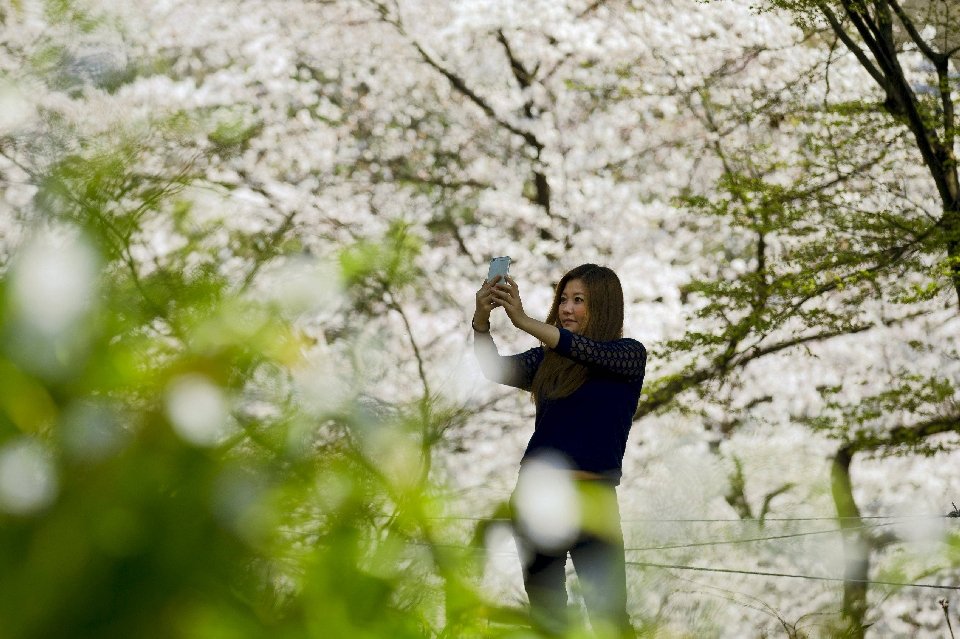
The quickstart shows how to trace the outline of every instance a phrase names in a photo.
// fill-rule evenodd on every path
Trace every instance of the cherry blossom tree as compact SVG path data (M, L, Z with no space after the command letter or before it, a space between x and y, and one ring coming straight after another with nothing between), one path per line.
M482 385L469 355L469 307L490 255L511 254L529 313L545 312L552 282L576 262L605 262L620 272L628 298L628 333L648 344L651 368L626 463L625 512L650 518L735 517L762 538L777 516L885 514L911 504L943 507L944 489L932 500L930 483L894 493L878 469L923 473L953 487L940 459L910 457L853 463L870 451L951 449L956 318L939 191L911 128L890 117L857 56L823 22L794 26L783 13L754 14L746 3L513 2L133 2L121 8L65 3L4 4L3 100L16 107L2 124L5 262L17 254L32 220L49 218L86 228L133 306L136 325L164 345L187 342L204 310L182 303L181 291L215 291L279 305L294 327L303 359L249 370L250 394L263 396L240 439L244 446L270 445L280 432L334 455L356 445L408 488L443 485L465 516L491 511L509 489L530 422L530 403ZM924 604L908 590L871 609L851 579L843 596L814 582L737 577L725 592L675 579L690 574L637 567L630 577L634 619L680 633L803 627L842 606L849 621L902 632L895 610L924 613ZM833 576L838 537L822 546L766 542L754 553L734 544L668 550L666 560ZM857 519L843 519L849 541L845 555L867 579L897 569L895 536L875 537ZM469 588L444 569L440 609L447 620L470 617ZM627 530L634 546L662 546L691 531L661 522ZM900 44L913 91L937 114L923 57ZM937 554L903 564L903 579L953 564ZM488 567L486 580L504 601L517 591L517 580ZM502 350L529 347L496 315L493 328ZM302 526L344 540L348 529L316 527L325 515L304 507ZM444 566L444 548L480 533L464 529L448 544L432 536L425 547ZM289 432L275 392L305 409ZM344 520L376 529L373 507ZM394 597L414 603L418 593L406 583ZM336 472L320 501L336 503ZM402 523L410 511L387 509Z
M895 170L911 176L916 185L910 188L874 178L870 186L874 194L883 191L900 196L879 209L871 208L848 215L837 209L828 212L827 228L840 222L859 238L869 240L850 252L833 250L832 261L856 265L877 290L872 296L893 294L890 299L911 304L911 314L918 312L918 301L941 299L945 284L959 292L956 265L956 175L953 101L954 81L950 71L956 25L951 23L949 3L929 2L915 3L775 2L770 5L790 10L803 28L819 37L831 52L855 62L869 91L860 96L826 93L823 103L844 118L840 122L850 129L871 120L899 138L901 152ZM956 432L959 416L956 412L952 369L948 366L925 370L903 367L879 393L841 410L835 401L829 403L842 414L840 420L821 415L813 421L833 432L843 442L833 462L834 492L839 513L851 528L863 525L849 479L850 464L856 453L943 450L954 442L943 434ZM848 580L843 599L844 616L857 636L862 636L866 618L869 548L884 544L859 533L848 538ZM950 362L956 351L951 339L921 347L941 354L941 361ZM819 147L821 156L837 158L836 144ZM874 279L873 274L887 271L895 278Z

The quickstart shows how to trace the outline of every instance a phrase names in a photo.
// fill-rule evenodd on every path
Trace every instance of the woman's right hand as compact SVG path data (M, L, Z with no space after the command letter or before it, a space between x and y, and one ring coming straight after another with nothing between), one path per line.
M494 284L501 278L498 276L489 282L485 280L483 284L476 294L476 305L474 317L474 325L489 325L490 312L499 304L495 301L493 294L494 290Z

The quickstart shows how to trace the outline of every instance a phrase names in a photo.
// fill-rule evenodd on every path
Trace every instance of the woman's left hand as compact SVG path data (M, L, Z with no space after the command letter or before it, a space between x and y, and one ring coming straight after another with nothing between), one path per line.
M520 323L527 317L524 311L518 287L516 283L511 277L507 276L505 280L502 279L496 283L493 289L493 296L497 303L502 306L514 326L520 328Z
M555 348L559 342L560 330L555 326L530 318L524 311L518 286L514 280L510 276L496 280L491 294L497 305L502 306L515 327L537 338L549 348Z

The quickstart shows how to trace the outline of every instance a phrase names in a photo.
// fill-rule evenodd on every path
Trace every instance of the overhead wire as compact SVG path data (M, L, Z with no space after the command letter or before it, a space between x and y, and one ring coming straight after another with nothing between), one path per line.
M915 515L815 518L779 518L774 521L812 521L862 519L877 520L881 519L894 520L877 523L823 530L809 531L740 539L717 540L663 544L654 546L638 547L624 547L625 552L641 552L772 541L818 535L854 532L895 525L911 520L924 519L941 519L956 518L955 514L949 515ZM849 582L883 586L921 588L960 591L960 586L920 583L833 577L716 567L697 566L628 560L624 564L632 566L728 574L737 574L834 582ZM484 548L454 544L434 544L434 546L473 551L487 555L514 555L509 552L491 552ZM659 521L692 521L707 522L744 520L722 520L700 519L698 520L655 520ZM510 521L510 518L475 518L487 521Z
M821 530L807 531L734 539L709 540L686 542L671 542L655 545L639 547L625 547L625 551L632 552L660 551L665 550L703 547L772 541L812 536L832 534L842 534L898 525L903 521L889 521L858 526L843 527ZM509 518L498 518L490 521L510 521ZM938 518L945 518L943 515Z
M846 533L895 525L895 521L886 523L870 524L862 526L845 528L811 531L739 539L676 543L636 548L624 548L628 551L653 551L686 548L700 547L769 541L800 537L836 533Z
M888 522L854 527L800 532L777 535L736 539L732 539L669 543L652 546L634 547L627 546L623 549L628 552L654 551L738 544L771 541L777 541L785 539L819 535L854 532L879 528L894 525L896 523ZM451 544L446 544L446 546L464 549L473 548L469 546Z
M682 564L669 564L654 562L627 560L624 565L629 566L726 574L737 574L753 576L802 579L817 581L853 583L861 583L865 585L874 585L909 588L919 588L960 591L960 586L951 585L892 581L811 575L742 569L686 565ZM411 545L435 547L469 551L488 556L504 556L515 557L516 553L502 551L492 552L483 548L453 544L411 542Z
M854 516L790 517L742 518L655 518L651 517L635 518L622 518L621 523L752 523L785 522L830 521L871 520L898 520L903 521L945 519L956 518L956 515L929 514L918 514L914 515L874 515ZM506 522L513 521L508 517L462 516L450 515L442 516L427 517L428 520L463 521Z
M708 567L673 564L665 564L650 562L627 561L626 564L632 566L719 573L803 579L820 581L861 583L868 585L879 585L960 591L960 586L921 583L899 582L838 577L831 577L762 571L752 571L740 569L724 568L712 568Z

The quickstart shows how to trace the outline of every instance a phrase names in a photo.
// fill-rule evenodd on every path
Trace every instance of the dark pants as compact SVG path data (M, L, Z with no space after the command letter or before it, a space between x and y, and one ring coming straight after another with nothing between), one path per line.
M529 599L532 622L542 629L561 634L569 625L565 568L568 553L572 559L592 626L602 637L634 637L627 609L626 583L623 540L615 488L606 482L582 481L577 483L580 491L582 521L579 532L569 543L557 548L543 548L523 532L523 527L515 525L515 534L522 562L524 584Z

